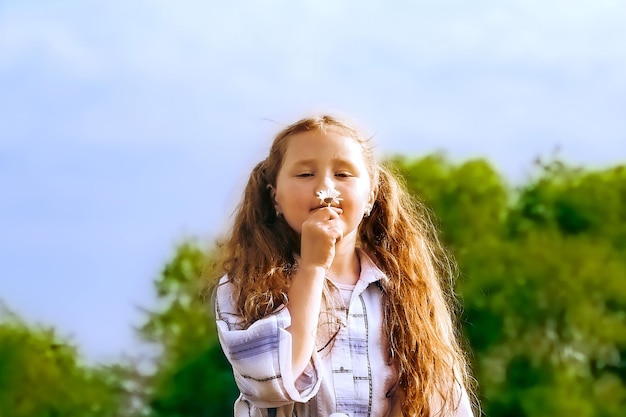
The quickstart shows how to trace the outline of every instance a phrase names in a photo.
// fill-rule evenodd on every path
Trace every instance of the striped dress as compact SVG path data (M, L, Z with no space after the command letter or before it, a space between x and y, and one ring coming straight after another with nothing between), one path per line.
M221 279L216 294L216 317L218 333L222 348L233 369L235 380L241 393L234 406L234 417L288 416L311 417L347 416L354 417L381 417L398 415L399 397L396 392L397 370L388 363L388 350L383 335L383 295L378 281L388 279L363 251L359 251L361 270L359 281L353 286L329 283L337 296L333 325L325 326L322 314L317 336L317 348L303 374L294 379L292 370L291 335L286 329L290 326L291 318L287 309L283 307L245 328L241 326L241 317L236 314L233 289L226 276ZM469 404L465 395L455 416L471 416Z

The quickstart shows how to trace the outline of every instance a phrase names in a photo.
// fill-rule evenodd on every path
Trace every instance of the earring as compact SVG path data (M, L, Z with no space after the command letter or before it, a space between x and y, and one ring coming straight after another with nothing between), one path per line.
M373 206L371 203L367 203L369 204L366 204L364 212L364 217L369 217Z

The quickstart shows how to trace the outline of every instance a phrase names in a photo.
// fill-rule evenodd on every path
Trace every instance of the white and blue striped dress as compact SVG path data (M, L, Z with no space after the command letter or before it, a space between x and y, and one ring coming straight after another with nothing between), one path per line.
M387 278L364 252L359 251L361 266L360 278L354 287L330 282L341 296L336 316L345 322L333 331L318 331L318 347L304 373L295 380L292 375L291 334L285 329L290 326L291 318L287 308L281 308L244 329L240 326L241 318L236 313L232 284L224 276L220 281L216 295L216 317L219 338L225 354L232 366L236 382L241 393L234 406L234 417L259 417L263 416L292 417L328 417L332 415L356 417L384 417L398 414L399 397L396 393L397 370L388 363L388 350L383 335L383 295L378 282ZM465 394L455 416L472 416Z

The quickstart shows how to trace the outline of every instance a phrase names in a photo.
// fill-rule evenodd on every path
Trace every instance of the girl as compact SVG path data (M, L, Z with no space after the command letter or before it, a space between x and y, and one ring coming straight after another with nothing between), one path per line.
M253 169L236 215L232 233L224 248L224 275L217 284L215 300L217 328L221 345L232 367L241 394L235 404L235 417L252 416L472 416L466 388L469 378L465 358L459 346L450 310L454 300L451 286L452 264L445 254L424 209L414 203L398 181L386 168L376 163L368 143L355 129L331 116L303 119L281 131L273 142L268 156Z

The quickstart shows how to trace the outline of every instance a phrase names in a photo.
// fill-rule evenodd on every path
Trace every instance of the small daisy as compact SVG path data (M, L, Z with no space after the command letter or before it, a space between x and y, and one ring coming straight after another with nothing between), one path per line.
M328 188L330 189L318 191L316 194L320 201L320 205L325 205L330 208L332 204L339 205L343 199L338 196L340 196L340 192L332 188Z

